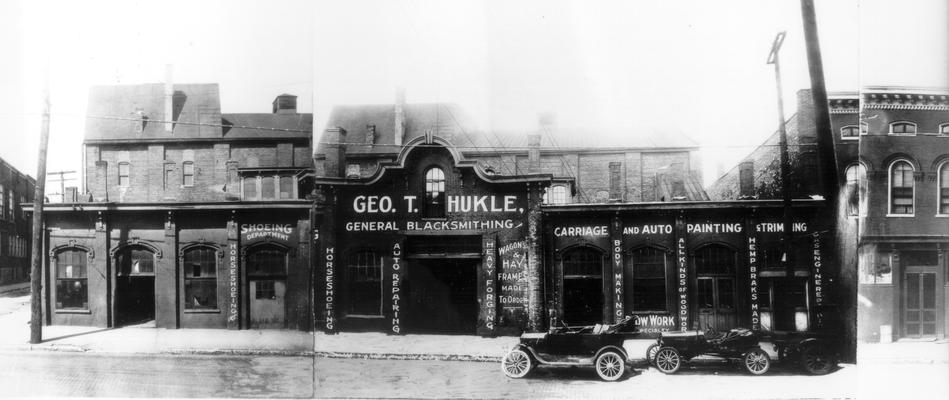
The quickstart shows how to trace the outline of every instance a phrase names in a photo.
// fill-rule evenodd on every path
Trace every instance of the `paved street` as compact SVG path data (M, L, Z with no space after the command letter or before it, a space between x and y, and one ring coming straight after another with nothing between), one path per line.
M1 396L120 397L250 397L307 398L313 396L313 357L268 357L129 355L40 352L0 353L0 386L3 390Z

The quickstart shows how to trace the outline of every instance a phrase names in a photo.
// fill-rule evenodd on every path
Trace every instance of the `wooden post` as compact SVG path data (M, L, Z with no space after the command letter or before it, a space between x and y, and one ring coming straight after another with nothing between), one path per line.
M48 81L48 77L44 89L44 99L37 171L34 195L34 207L32 219L31 285L31 309L30 332L30 343L37 344L42 342L42 310L41 293L42 289L41 274L43 255L43 209L45 194L46 165L50 118L50 107Z

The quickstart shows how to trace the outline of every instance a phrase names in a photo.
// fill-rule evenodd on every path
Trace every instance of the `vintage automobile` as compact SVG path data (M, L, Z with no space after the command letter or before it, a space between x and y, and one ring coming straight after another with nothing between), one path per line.
M501 368L505 375L511 378L521 378L527 376L537 365L568 366L593 366L598 376L605 381L616 381L626 373L629 358L622 345L625 340L638 338L639 334L632 318L627 318L616 324L610 325L578 326L567 326L552 328L546 333L525 333L521 335L519 343L510 350L502 359Z
M738 361L751 374L758 375L766 373L770 368L773 357L782 362L796 362L806 372L813 375L820 375L828 373L836 368L838 355L835 349L841 348L840 343L831 335L808 332L772 332L765 334L742 328L736 328L723 333L712 331L704 331L663 332L655 344L649 346L646 356L652 366L667 374L675 373L680 369L683 363L700 356L709 356Z

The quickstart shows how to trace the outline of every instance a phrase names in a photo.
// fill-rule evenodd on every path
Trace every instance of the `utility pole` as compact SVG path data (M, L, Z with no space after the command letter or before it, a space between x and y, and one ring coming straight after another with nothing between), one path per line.
M781 79L779 54L786 32L777 32L766 64L774 65L779 116L779 139L781 188L783 204L783 221L782 246L784 269L788 283L793 285L794 273L794 264L790 259L792 232L791 198L790 187L790 164L788 150L787 136L783 100L783 93Z
M66 203L65 192L65 181L75 180L75 178L65 178L65 174L72 174L77 172L75 171L57 171L53 172L50 172L45 175L50 176L58 175L60 177L57 179L60 183L60 187L61 189L59 194L62 196L62 202Z
M43 94L44 100L40 138L37 174L35 185L33 214L32 219L32 243L31 266L31 309L30 332L30 343L37 344L42 342L42 314L41 293L42 289L41 274L43 247L43 209L45 194L46 165L50 119L50 108L48 74L44 86Z

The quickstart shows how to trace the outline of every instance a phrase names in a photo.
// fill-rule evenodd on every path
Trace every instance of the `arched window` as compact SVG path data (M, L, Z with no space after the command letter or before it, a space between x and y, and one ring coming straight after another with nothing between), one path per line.
M154 275L154 270L155 258L153 252L141 246L129 246L116 253L117 276L147 275Z
M56 309L88 309L87 252L81 249L69 248L56 253Z
M627 258L627 267L626 280L627 292L626 296L627 306L633 312L647 311L656 311L663 312L667 311L666 292L666 280L667 258L666 252L660 249L652 247L643 247L631 252Z
M127 162L120 162L118 165L118 186L126 187L130 185L130 164Z
M890 135L915 135L917 131L917 127L915 123L902 121L900 122L894 122L890 124Z
M562 185L556 185L551 188L551 192L550 201L551 204L566 204L567 202L566 187Z
M348 295L348 310L350 315L356 315L377 316L382 315L382 257L371 251L359 251L349 256L347 268L347 281L349 286Z
M182 165L182 181L184 186L194 186L194 176L195 174L194 163L190 161L185 161Z
M914 215L914 168L907 160L899 160L890 165L889 181L890 187L889 214L896 215Z
M736 256L734 251L724 246L714 244L703 247L695 252L695 259L696 273L702 275L733 275L735 271Z
M939 199L938 206L939 214L944 215L949 215L949 161L944 161L938 169L939 191L938 195Z
M247 273L249 276L262 277L274 276L275 277L285 277L287 274L289 257L287 251L275 245L264 244L264 245L255 246L247 255Z
M849 140L853 140L859 138L859 127L855 125L848 125L850 126L845 126L841 128L841 135L842 139Z
M425 196L424 215L428 218L441 218L445 217L445 176L443 170L437 167L434 167L427 170L425 174Z
M854 216L859 215L866 215L867 208L866 207L867 201L866 197L867 191L867 180L865 167L862 164L856 163L846 168L845 172L846 180L846 188L845 192L848 197L848 207L847 209L848 215Z
M182 267L185 285L185 309L217 309L217 251L210 247L196 247L184 251Z

